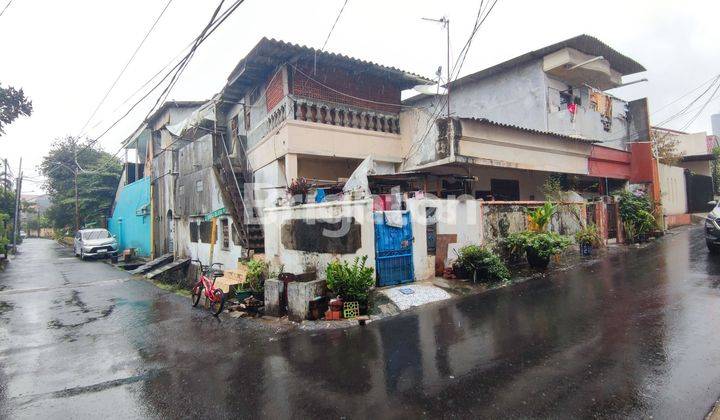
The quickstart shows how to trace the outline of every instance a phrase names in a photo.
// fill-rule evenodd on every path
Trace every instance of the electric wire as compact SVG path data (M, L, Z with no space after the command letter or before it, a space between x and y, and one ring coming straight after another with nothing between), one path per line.
M95 116L108 97L137 55L140 50L156 27L160 20L174 0L168 0L164 7L142 39L111 85L93 111L88 119L80 130L82 134L85 129ZM81 133L78 137L82 135Z
M5 7L0 12L0 17L2 16L13 2L13 0L9 0Z
M90 141L79 150L78 154L92 147L113 128L124 119L145 99L161 85L164 81L187 61L186 58L191 54L230 16L245 0L235 0L237 1L217 18L206 25L201 34L196 37L192 49L183 59L170 69L168 73L137 101L119 118L113 122L110 126L94 139ZM57 166L50 169L44 176L49 175ZM122 146L113 156L114 157L125 147ZM214 12L213 17L217 16ZM208 30L209 26L213 29Z

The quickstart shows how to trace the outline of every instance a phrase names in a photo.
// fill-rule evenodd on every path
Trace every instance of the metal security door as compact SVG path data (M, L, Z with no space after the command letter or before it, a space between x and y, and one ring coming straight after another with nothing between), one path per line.
M376 266L378 286L386 286L405 283L414 281L414 276L412 246L413 239L410 212L406 211L402 213L402 227L391 226L387 224L385 212L374 212L376 255Z

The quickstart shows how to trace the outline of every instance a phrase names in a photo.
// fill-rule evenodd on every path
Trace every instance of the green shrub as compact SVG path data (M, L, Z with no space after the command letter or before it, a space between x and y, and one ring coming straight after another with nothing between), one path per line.
M491 250L477 245L469 245L460 249L456 263L469 275L474 275L474 279L484 281L495 282L508 280L510 277L510 273L506 266L498 255Z
M509 242L513 243L516 247L527 250L529 248L533 250L537 256L548 259L560 253L572 243L571 238L552 232L540 232L524 231L511 234L508 238Z
M346 301L356 301L365 304L368 300L370 289L374 286L373 268L366 266L367 256L355 257L353 265L345 261L334 261L328 264L326 271L326 277L328 289L339 296Z
M269 270L269 264L263 260L252 259L244 263L248 268L246 275L246 289L255 292L264 292L264 281L268 278Z
M575 235L575 239L578 244L583 245L587 245L598 246L602 245L602 240L595 224L590 224L579 231Z
M619 193L618 210L623 223L630 223L635 233L647 233L656 228L655 217L652 215L654 206L652 201L648 198L647 194L639 190L634 192L624 190Z

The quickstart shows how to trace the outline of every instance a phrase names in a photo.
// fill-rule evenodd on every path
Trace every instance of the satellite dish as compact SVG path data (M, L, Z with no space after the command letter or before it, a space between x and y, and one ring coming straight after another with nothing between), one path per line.
M432 85L420 85L414 86L413 90L423 94L430 95L447 95L447 89L437 84Z

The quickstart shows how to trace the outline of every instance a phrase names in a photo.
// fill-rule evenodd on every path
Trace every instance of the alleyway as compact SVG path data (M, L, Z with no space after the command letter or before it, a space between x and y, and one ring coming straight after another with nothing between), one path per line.
M191 308L189 301L127 276L102 262L80 262L66 249L48 240L27 239L21 254L0 277L0 417L87 418L189 417L298 418L434 417L449 415L468 417L551 417L619 416L700 419L720 395L720 260L707 254L700 227L678 230L658 244L612 257L598 263L484 295L449 301L351 330L277 335L247 320L215 319L205 311Z

